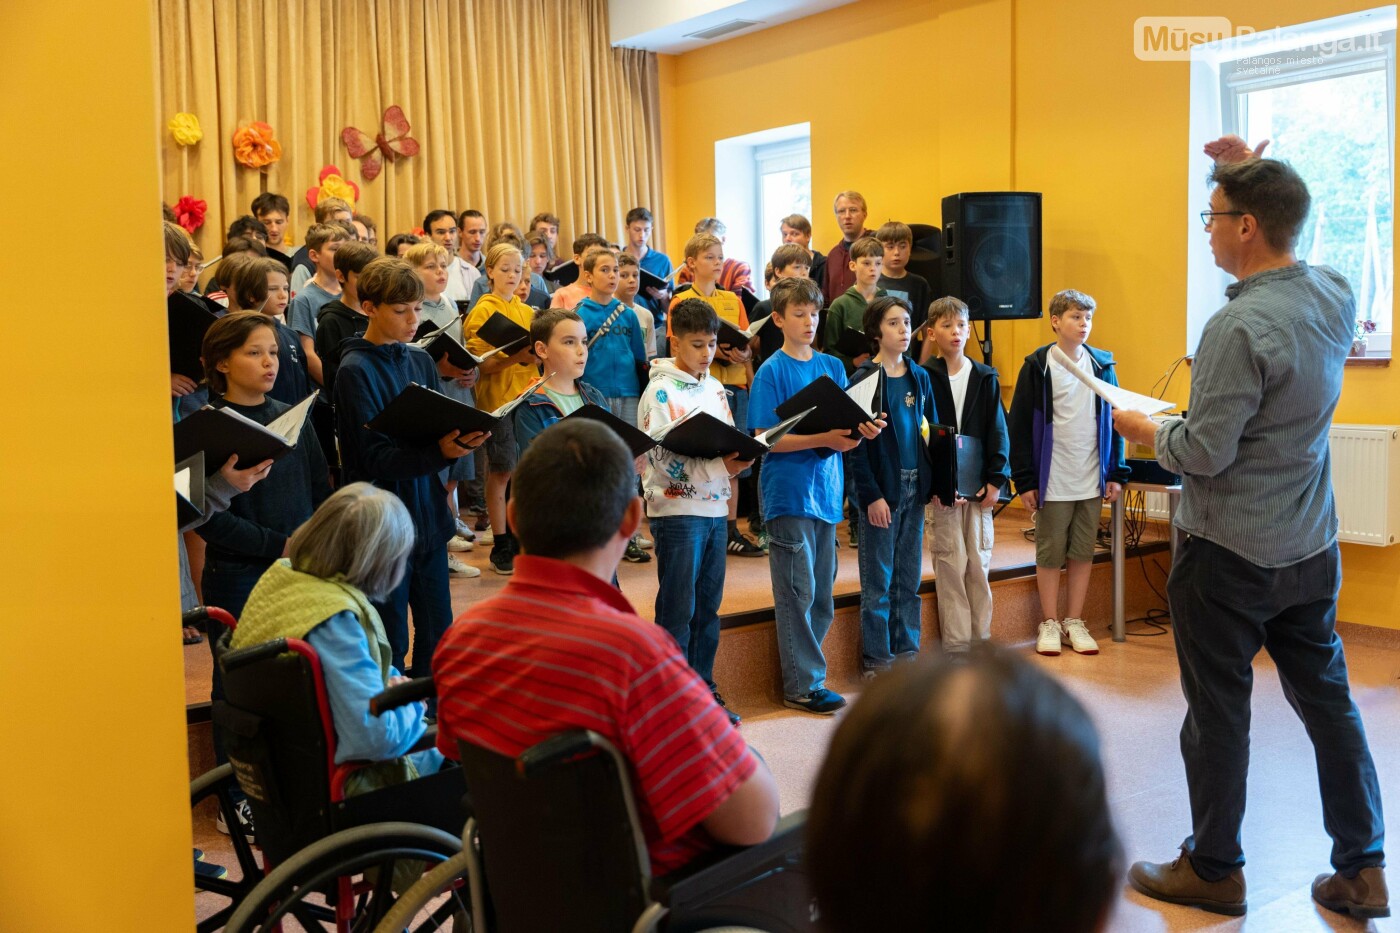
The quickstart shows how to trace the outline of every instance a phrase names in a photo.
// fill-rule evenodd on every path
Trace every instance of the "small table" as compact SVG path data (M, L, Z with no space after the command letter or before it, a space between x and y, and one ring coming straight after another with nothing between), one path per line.
M1168 485L1132 482L1124 484L1122 492L1111 505L1111 546L1113 607L1112 638L1114 642L1126 642L1124 596L1125 585L1124 574L1125 556L1124 527L1125 497L1129 490L1164 493L1168 496L1168 508L1170 535L1169 540L1172 557L1174 561L1178 540L1178 533L1174 520L1182 488L1180 484Z

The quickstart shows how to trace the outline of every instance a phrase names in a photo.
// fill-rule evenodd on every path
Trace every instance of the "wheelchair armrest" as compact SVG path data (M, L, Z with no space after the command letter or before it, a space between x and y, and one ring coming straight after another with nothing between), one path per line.
M289 650L286 638L280 638L275 640L244 648L229 651L221 655L221 662L226 670L232 670L285 653Z
M733 886L759 874L769 865L788 856L800 856L805 838L806 809L788 814L780 819L769 839L749 847L723 846L706 853L676 871L664 876L652 879L650 889L652 899L663 904L669 904L673 890L694 886L701 888L721 889Z
M424 734L414 745L408 753L411 754L427 750L436 747L438 732L438 727L435 725L430 725L426 729Z
M431 677L420 677L386 689L370 699L369 706L371 714L377 717L386 711L398 708L410 703L429 700L435 695L434 683Z

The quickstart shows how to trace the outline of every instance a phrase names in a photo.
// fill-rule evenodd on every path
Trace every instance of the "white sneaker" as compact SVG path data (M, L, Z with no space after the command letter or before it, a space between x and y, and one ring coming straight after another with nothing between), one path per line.
M456 526L456 534L469 540L474 540L475 534L470 524L457 517L455 524Z
M474 542L459 534L452 537L447 544L448 550L461 552L473 550L475 546Z
M639 547L643 549L652 549L654 546L654 542L641 534L639 533L633 536L633 542Z
M1081 654L1092 655L1099 653L1099 649L1095 640L1089 633L1083 620L1076 618L1064 620L1063 626L1064 632L1070 645L1074 651Z
M491 530L488 528L484 530L475 532L476 538L476 544L484 547L488 547L494 544L494 536Z
M479 568L466 564L450 552L447 557L449 573L469 578L479 577L482 574Z
M1053 619L1046 619L1040 624L1036 647L1037 653L1050 656L1058 656L1061 652L1062 629L1059 622Z

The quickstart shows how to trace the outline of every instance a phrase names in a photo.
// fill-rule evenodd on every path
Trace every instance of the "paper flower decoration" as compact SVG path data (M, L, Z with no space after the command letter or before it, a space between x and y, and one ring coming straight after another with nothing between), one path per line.
M361 159L361 175L367 182L372 181L382 172L384 158L392 163L398 156L409 157L419 154L421 145L407 134L412 130L400 106L392 105L382 114L383 131L374 137L352 126L342 129L341 138L352 157Z
M282 152L281 144L274 138L272 127L263 122L254 122L240 127L233 135L235 157L240 164L250 168L264 169L281 158Z
M360 193L358 186L342 176L340 169L334 165L327 165L321 171L318 177L319 184L306 192L307 203L313 210L320 201L330 198L339 198L354 206L358 200Z
M203 133L198 119L193 113L182 112L177 114L169 121L168 126L176 143L182 146L193 146L203 138Z
M176 215L177 223L192 235L204 222L207 205L206 201L186 195L181 197L173 209Z

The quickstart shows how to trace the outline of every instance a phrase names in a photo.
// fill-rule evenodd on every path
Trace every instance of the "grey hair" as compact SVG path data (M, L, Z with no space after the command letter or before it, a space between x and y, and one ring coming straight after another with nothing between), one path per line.
M1062 316L1073 307L1092 313L1096 307L1096 302L1092 297L1082 292L1072 289L1066 289L1056 293L1052 298L1049 307L1049 316Z
M328 579L338 578L362 591L370 599L383 599L396 588L402 580L407 557L414 543L415 533L409 511L396 495L364 482L356 482L341 488L328 498L305 523L294 532L289 542L289 555L292 567L301 572Z
M694 230L696 234L708 233L721 238L727 234L727 226L720 220L714 217L705 217L696 222Z

